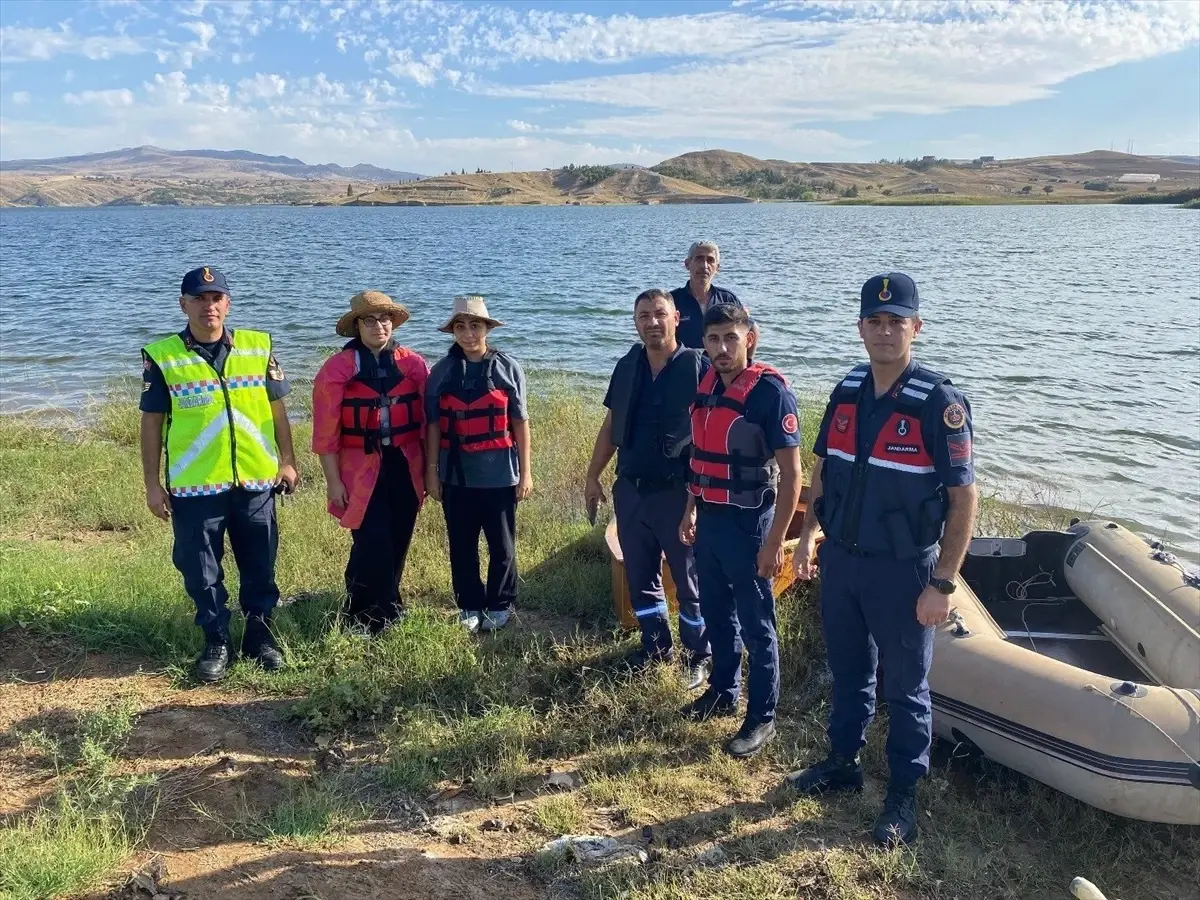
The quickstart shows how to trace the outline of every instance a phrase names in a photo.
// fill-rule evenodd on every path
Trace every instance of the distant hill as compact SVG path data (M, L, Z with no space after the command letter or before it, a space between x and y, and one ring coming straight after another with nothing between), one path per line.
M168 150L148 145L108 152L43 159L27 159L0 161L0 172L31 174L109 174L151 179L180 177L214 179L252 175L318 180L353 180L377 183L393 183L422 177L417 173L379 168L372 165L360 164L347 168L333 163L310 165L293 157L264 155L242 150Z
M533 172L461 174L436 177L366 192L352 198L332 197L325 202L330 205L385 206L506 205L590 205L632 203L654 204L747 202L743 196L663 175L643 167L575 166L562 169Z
M947 160L933 157L866 163L824 163L763 159L722 149L683 153L648 169L628 163L525 172L463 174L424 178L414 173L366 165L308 164L294 157L265 155L239 150L172 150L146 146L78 156L0 162L0 206L199 205L293 204L400 206L495 204L727 203L754 200L834 201L840 203L961 203L1166 201L1200 187L1200 160L1188 156L1150 157L1105 151L1018 159ZM1118 181L1123 174L1159 175L1158 183L1129 184Z
M906 197L934 201L926 195L954 195L965 199L999 202L1026 199L1071 202L1102 202L1128 190L1173 192L1200 186L1200 166L1183 158L1146 157L1105 151L1024 159L955 161L931 157L874 163L817 163L765 160L723 149L681 154L652 167L652 171L701 184L715 190L737 192L756 199L795 200L841 200L845 202L899 202ZM1121 174L1159 174L1159 185L1130 187L1116 183Z

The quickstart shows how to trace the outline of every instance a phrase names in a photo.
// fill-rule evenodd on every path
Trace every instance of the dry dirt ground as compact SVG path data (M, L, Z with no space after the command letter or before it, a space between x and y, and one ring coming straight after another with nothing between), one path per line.
M169 677L137 658L91 653L15 630L0 635L0 818L30 810L53 789L54 776L23 751L13 732L38 729L65 734L81 714L125 699L139 711L116 774L154 774L159 778L160 803L142 852L122 875L140 870L160 855L167 871L158 888L168 895L229 900L330 900L336 898L407 900L492 900L532 900L549 894L526 869L532 852L547 839L529 828L528 794L502 805L484 804L448 796L423 804L428 813L404 801L381 817L354 825L349 839L330 849L286 849L237 838L229 824L277 805L294 782L338 762L286 718L289 701L254 698L208 687L178 688ZM115 885L89 896L89 900L130 896ZM483 821L500 817L511 830L493 832L480 828ZM363 748L345 748L350 757Z

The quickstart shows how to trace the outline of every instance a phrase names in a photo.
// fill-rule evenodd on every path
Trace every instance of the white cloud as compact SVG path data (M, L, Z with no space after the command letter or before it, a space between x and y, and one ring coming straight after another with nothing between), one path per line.
M134 55L148 52L148 48L138 39L125 34L118 34L83 36L72 31L69 25L65 23L57 29L33 28L10 26L0 26L0 56L6 64L28 62L48 61L60 55L75 55L94 60L105 60L122 55Z
M25 105L30 103L32 98L30 92L26 91L16 91L11 94L10 98L12 102L17 105Z
M255 56L254 52L233 52L230 57L231 64L240 65L252 62Z
M508 127L515 131L525 133L536 132L541 130L538 126L521 120L510 119L507 122Z
M131 90L125 89L114 89L97 91L87 90L77 93L67 93L63 95L63 100L70 105L90 106L123 107L131 106L134 102L134 96Z
M427 55L421 60L414 59L411 52L407 49L398 50L390 47L387 52L389 63L387 71L397 77L410 79L423 87L428 87L434 84L437 79L437 72L441 62L440 56L434 55Z
M708 52L663 71L623 73L515 86L492 83L475 89L494 96L578 102L639 110L639 114L589 119L579 124L577 132L598 135L698 137L719 133L788 146L787 133L803 123L867 119L888 113L935 114L963 108L1003 106L1048 96L1065 79L1112 65L1179 50L1200 40L1200 4L1148 2L1130 6L1109 2L1083 6L1049 3L936 2L839 4L823 2L805 5L822 13L817 18L785 19L731 13L655 20L609 19L615 30L579 20L562 30L527 31L491 43L510 54L543 59L626 59L694 47L710 25Z
M243 79L237 83L237 92L239 100L268 100L282 95L288 82L282 76L272 73L268 74L256 73L253 78Z
M198 21L196 22L187 22L183 23L183 27L191 31L196 35L198 42L198 49L201 51L209 51L211 42L216 34L216 29L212 24L206 21Z

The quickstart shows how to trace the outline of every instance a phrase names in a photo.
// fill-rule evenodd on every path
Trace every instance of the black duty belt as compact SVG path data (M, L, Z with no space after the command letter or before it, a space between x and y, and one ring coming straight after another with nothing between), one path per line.
M661 492L683 486L685 480L681 478L639 478L626 475L619 476L634 486L638 493L643 495Z

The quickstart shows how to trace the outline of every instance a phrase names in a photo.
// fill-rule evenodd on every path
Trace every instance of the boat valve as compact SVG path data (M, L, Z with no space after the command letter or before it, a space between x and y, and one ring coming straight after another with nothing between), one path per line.
M956 609L952 609L949 614L949 621L953 627L952 633L958 637L964 637L970 635L970 630L966 627L964 619Z

